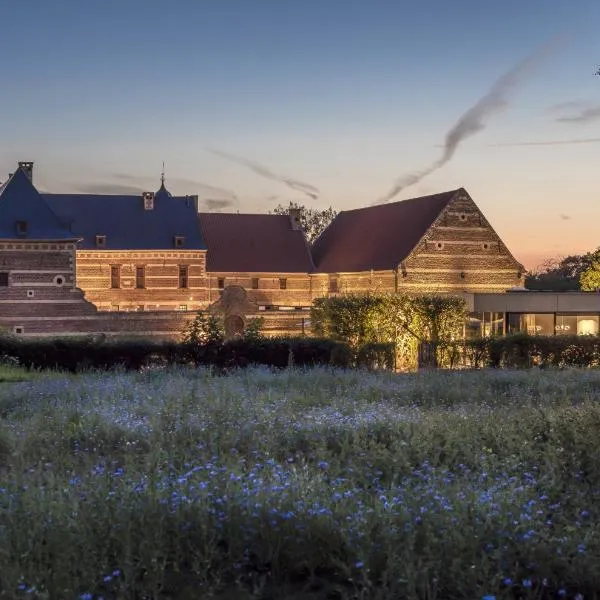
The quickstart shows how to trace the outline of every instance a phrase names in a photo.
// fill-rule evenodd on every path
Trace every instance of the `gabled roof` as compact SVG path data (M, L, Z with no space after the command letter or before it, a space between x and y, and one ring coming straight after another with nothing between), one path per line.
M174 236L184 236L184 244L176 249L186 250L206 248L197 223L197 213L194 203L186 197L172 197L166 190L155 196L153 210L145 210L141 195L44 194L43 196L58 216L70 223L71 230L84 240L78 245L82 249L96 249L96 235L106 236L105 250L145 250L174 249Z
M316 271L328 273L394 269L408 256L441 212L454 197L459 189L438 194L364 208L340 212L332 222L313 244L312 253Z
M76 240L77 236L62 224L60 220L37 190L25 172L20 167L0 188L0 239L43 240ZM19 221L26 222L26 229L24 233L17 234L16 225Z
M309 250L303 233L299 230L293 229L290 218L286 215L214 213L199 213L199 221L203 237L207 244L207 271L215 272L307 273L314 270Z

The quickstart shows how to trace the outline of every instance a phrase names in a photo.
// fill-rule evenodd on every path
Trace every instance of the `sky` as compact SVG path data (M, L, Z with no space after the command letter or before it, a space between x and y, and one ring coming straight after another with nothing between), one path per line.
M531 269L547 258L593 250L600 245L600 79L593 74L600 64L600 2L596 0L505 0L496 3L477 0L215 0L106 0L99 2L33 0L3 4L0 48L0 181L22 160L35 160L35 183L41 191L131 193L158 188L163 161L168 188L176 194L197 194L214 207L243 212L267 212L280 203L299 201L316 208L350 209L369 205L386 196L399 178L427 168L441 156L446 133L502 76L534 53L536 61L483 120L480 130L461 141L451 159L435 172L401 191L396 200L465 187L514 255ZM269 172L319 189L318 199L257 171L226 156L239 157L267 168Z

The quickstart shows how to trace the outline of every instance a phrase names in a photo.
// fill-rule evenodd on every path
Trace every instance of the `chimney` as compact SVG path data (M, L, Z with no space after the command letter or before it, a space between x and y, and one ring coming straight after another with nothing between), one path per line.
M300 217L301 213L301 209L297 208L289 208L289 216L291 224L293 230L301 230Z
M196 208L196 212L199 212L199 199L198 195L186 195L186 201L188 205L188 206L192 205Z
M34 163L32 162L20 162L18 163L19 169L20 169L24 171L27 176L28 176L29 180L33 182L33 169Z
M154 192L143 192L142 195L144 210L153 210L154 206Z

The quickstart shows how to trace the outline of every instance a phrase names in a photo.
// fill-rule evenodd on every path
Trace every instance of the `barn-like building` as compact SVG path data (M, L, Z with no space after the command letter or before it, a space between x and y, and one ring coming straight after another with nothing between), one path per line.
M297 215L239 214L200 212L197 196L174 196L166 189L164 177L158 191L134 195L42 194L35 189L32 162L21 162L0 189L0 326L22 335L98 333L176 336L198 310L215 310L228 301L229 312L238 310L230 324L230 333L236 333L252 315L263 315L268 334L295 334L309 331L309 310L314 298L347 292L425 292L465 294L484 329L486 321L497 321L496 311L479 311L477 304L522 285L525 268L515 259L464 188L424 197L341 212L310 247L299 225Z

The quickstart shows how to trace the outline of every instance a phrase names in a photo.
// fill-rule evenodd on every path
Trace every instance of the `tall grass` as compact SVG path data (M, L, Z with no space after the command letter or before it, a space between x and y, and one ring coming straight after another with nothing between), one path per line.
M600 405L600 373L594 371L494 372L397 375L316 370L305 371L245 370L227 377L214 377L202 370L156 371L137 374L90 374L65 378L41 375L31 381L0 385L0 598L178 598L395 598L452 599L473 598L594 598L600 590Z

